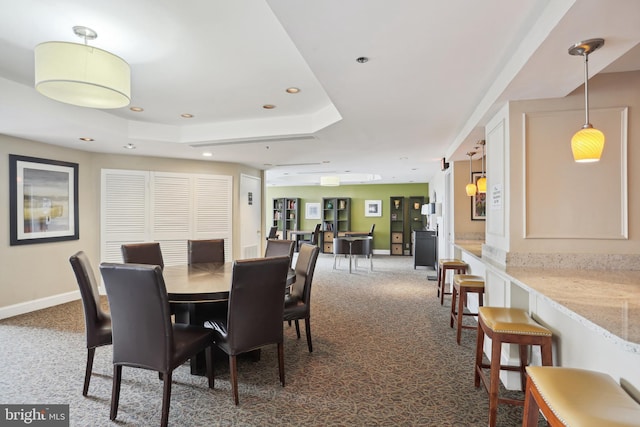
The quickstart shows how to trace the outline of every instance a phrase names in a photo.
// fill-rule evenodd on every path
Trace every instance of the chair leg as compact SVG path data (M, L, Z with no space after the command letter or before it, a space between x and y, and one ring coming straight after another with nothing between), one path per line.
M235 405L239 404L238 390L237 379L237 360L235 355L230 355L229 358L230 370L230 374L232 393L234 400Z
M84 385L83 388L83 396L87 396L89 387L92 370L93 360L94 360L95 348L88 348L87 357Z
M172 370L163 374L164 379L163 392L162 412L161 423L161 427L166 427L168 424L169 412L171 392L172 376Z
M110 420L115 420L117 415L119 400L120 389L122 370L122 365L114 365L114 369L112 391L111 407L110 416Z
M281 384L284 388L285 384L285 380L284 361L284 347L282 342L281 342L277 344L278 352L278 357L279 375Z
M296 332L297 334L297 338L300 339L300 332L299 321L297 318L295 321Z
M214 384L213 363L213 350L212 346L208 346L205 350L206 368L207 375L208 381L208 386L211 390L212 389L214 388Z
M307 341L308 347L310 354L313 350L312 345L311 333L310 322L310 318L307 317L305 320L305 326Z
M454 316L457 316L456 308L457 294L457 290L454 285L452 289L452 299L450 313L450 327L453 328L454 324Z

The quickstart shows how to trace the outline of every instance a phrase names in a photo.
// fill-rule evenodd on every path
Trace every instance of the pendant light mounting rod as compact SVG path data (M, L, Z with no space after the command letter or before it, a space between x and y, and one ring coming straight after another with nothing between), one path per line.
M595 38L593 39L589 39L575 44L568 49L568 54L576 56L584 56L584 70L585 92L585 124L583 125L583 129L591 128L594 127L590 124L589 117L588 77L588 55L604 45L604 39L600 38Z

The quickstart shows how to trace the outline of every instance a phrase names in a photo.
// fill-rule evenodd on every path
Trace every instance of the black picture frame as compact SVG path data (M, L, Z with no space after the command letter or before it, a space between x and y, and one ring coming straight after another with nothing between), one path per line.
M10 246L73 240L79 240L78 176L78 164L68 162L9 154L10 194Z
M480 221L486 220L486 193L477 193L471 197L471 220ZM480 177L482 177L482 172L473 172L472 175L473 183L477 186L477 182Z

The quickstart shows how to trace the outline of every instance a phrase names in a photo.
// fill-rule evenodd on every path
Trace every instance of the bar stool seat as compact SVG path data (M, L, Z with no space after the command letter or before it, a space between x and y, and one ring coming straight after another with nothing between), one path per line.
M525 391L525 369L528 362L527 350L529 345L540 345L542 360L542 365L548 366L552 365L552 335L551 331L534 321L525 310L515 308L495 307L479 307L474 381L476 389L482 383L489 395L489 427L495 427L498 403L503 403L515 405L524 405L524 400L500 398L499 393L499 375L501 370L520 372L522 390ZM501 365L501 349L503 343L517 344L519 348L520 366ZM485 335L491 339L491 355L489 364L483 363L483 347ZM483 370L487 368L491 371L488 380Z
M459 259L440 259L439 262L438 276L438 280L437 287L438 285L437 297L439 297L441 301L441 305L445 304L444 303L444 295L451 295L451 292L445 292L446 279L447 271L450 270L454 272L454 274L467 274L468 265L463 261Z
M614 427L623 426L637 426L640 422L640 404L630 397L618 383L607 374L577 368L531 366L526 368L528 374L523 421L523 427L532 427L538 425L538 415L540 410L550 426Z
M477 293L478 297L479 307L483 306L483 297L485 285L484 278L480 276L461 274L457 274L453 276L452 304L451 303L450 325L453 329L454 323L457 323L456 339L458 346L460 343L462 329L469 329L476 330L477 326L471 326L463 325L463 316L477 316L478 313L464 311L467 301L467 295L470 293ZM458 298L458 304L456 309L456 301Z

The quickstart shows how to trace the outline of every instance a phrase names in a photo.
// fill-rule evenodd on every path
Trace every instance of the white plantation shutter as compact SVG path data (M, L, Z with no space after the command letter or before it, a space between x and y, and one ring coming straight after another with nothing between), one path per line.
M102 170L101 185L101 260L107 262L122 262L121 245L127 242L144 242L149 240L148 228L149 220L149 195L148 188L149 176L148 172L120 170Z
M194 195L193 200L195 205L193 211L193 222L194 228L192 233L193 239L202 239L225 238L225 258L231 261L232 247L232 211L231 207L232 193L233 188L232 183L232 177L226 176L198 175L194 177Z
M232 177L225 176L118 170L102 170L102 215L101 260L112 262L122 262L120 246L124 243L160 241L165 265L183 264L187 262L187 239L225 238L225 252L227 260L231 260L232 246Z

